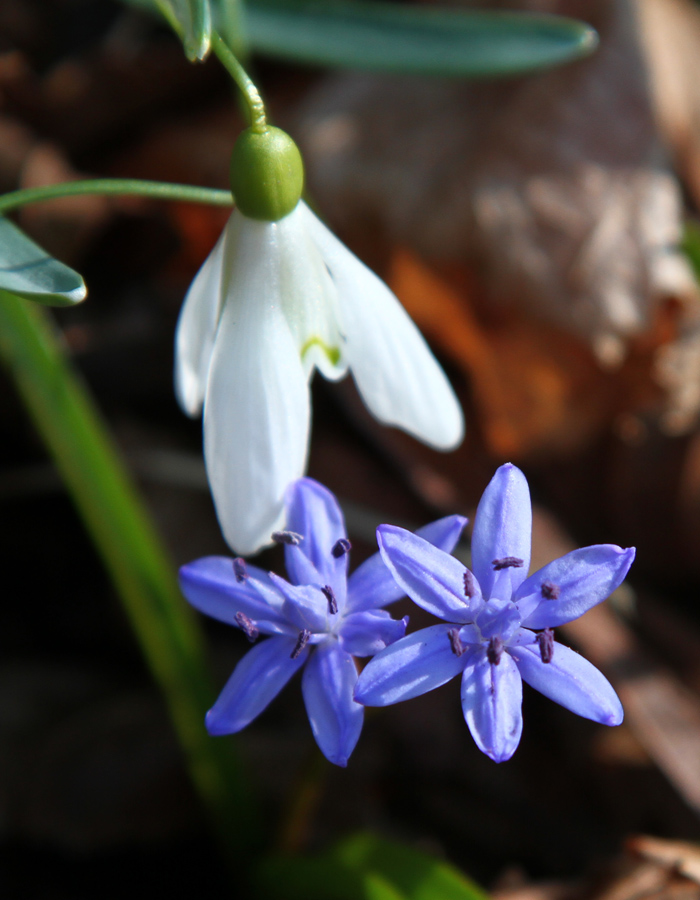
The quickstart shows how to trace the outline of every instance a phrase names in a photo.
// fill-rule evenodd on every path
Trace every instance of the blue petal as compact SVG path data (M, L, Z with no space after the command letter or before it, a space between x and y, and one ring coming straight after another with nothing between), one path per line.
M310 478L301 478L289 486L286 497L287 529L303 536L301 543L296 547L285 547L285 560L289 576L293 583L300 584L307 583L305 569L300 566L298 557L302 555L308 558L322 578L322 583L332 586L341 609L345 602L348 555L333 556L332 550L338 540L347 537L343 514L333 494L321 484Z
M635 548L623 549L615 545L604 544L577 549L550 563L528 578L520 587L516 596L517 604L523 615L523 626L535 629L558 626L574 620L591 608L604 600L622 583L635 557ZM543 599L542 584L556 587L557 599Z
M290 658L297 642L295 638L283 637L272 637L261 642L250 649L238 664L213 707L207 713L205 722L208 732L213 735L223 735L237 732L244 728L266 708L308 658L309 648L305 647L296 659Z
M469 653L468 661L463 673L461 694L464 717L478 748L496 762L501 762L510 758L518 747L522 731L522 681L516 665L507 653L503 653L497 666L489 663L484 647L479 647Z
M510 463L499 468L483 494L476 513L472 542L472 568L486 600L492 597L510 600L513 593L527 577L530 562L532 523L532 512L528 484L522 472ZM494 569L494 561L512 558L522 561L522 566Z
M340 635L344 649L353 656L363 657L375 655L391 644L404 637L408 621L408 617L398 620L393 619L388 611L379 609L359 612L346 615L340 630Z
M336 620L338 614L331 615L329 611L329 604L328 600L319 587L306 585L293 585L271 572L270 577L273 584L284 597L283 611L285 618L299 630L307 629L313 633L326 632Z
M367 706L385 706L418 696L442 685L459 673L464 667L466 655L457 656L452 650L448 633L454 626L443 624L420 630L392 644L376 656L366 665L359 678L355 693L355 699Z
M345 766L359 739L363 723L364 711L362 706L353 699L353 693L357 680L357 670L352 657L333 640L319 646L313 653L303 676L302 689L307 712L314 736L319 747L329 761L340 766Z
M396 582L384 563L380 553L376 553L360 565L350 576L348 583L348 593L347 608L353 612L385 606L405 596L405 592ZM416 534L447 553L451 553L457 543L468 521L464 516L452 515L435 521L417 530Z
M465 568L458 560L419 537L404 529L388 525L381 525L377 530L377 539L383 559L397 582L418 605L435 615L450 622L466 623L473 621L474 615L482 605L481 597L478 585L474 584L475 593L467 599L464 582Z
M622 722L624 714L620 701L607 679L589 662L577 653L555 641L552 662L543 663L537 645L531 645L514 647L507 649L517 664L523 679L542 694L581 716L608 725L618 725Z
M288 633L292 630L282 612L283 596L272 587L267 573L253 566L247 565L248 577L242 582L237 581L233 568L233 559L226 557L204 557L180 568L179 577L181 589L187 600L196 608L207 615L237 627L236 613L241 612L253 620L259 631L266 634Z

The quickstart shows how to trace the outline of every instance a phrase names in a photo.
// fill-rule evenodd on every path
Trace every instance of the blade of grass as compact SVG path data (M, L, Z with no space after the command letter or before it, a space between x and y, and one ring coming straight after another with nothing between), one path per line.
M8 368L33 421L63 477L78 510L115 585L153 675L164 694L176 730L184 750L193 782L211 815L229 858L249 848L255 829L240 767L232 753L231 741L213 740L204 729L204 714L214 697L203 654L203 642L197 619L180 594L174 569L87 388L69 362L50 317L42 308L6 291L0 291L0 359Z

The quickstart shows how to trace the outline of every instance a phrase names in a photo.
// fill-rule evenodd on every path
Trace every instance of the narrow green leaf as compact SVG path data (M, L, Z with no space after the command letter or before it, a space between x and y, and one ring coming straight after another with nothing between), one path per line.
M335 857L350 870L373 873L385 881L408 900L487 900L486 894L451 865L403 844L383 839L369 833L360 833L343 842L335 851Z
M246 37L253 50L298 62L381 71L446 76L479 77L513 75L549 67L588 55L597 47L597 34L591 27L579 21L548 15L464 10L357 0L249 0L246 4Z
M487 895L451 865L405 845L363 832L343 841L330 851L314 858L304 857L276 856L264 860L257 873L257 882L261 895L276 900L488 900Z
M202 636L197 619L180 594L173 564L160 540L85 385L73 369L46 310L9 293L0 290L0 359L10 372L37 429L56 464L118 592L147 661L166 698L172 719L186 755L192 778L219 829L220 839L231 856L243 852L253 838L253 822L245 784L229 741L211 740L204 727L204 713L215 697L204 660Z
M182 40L186 55L191 61L204 59L209 52L211 37L211 14L208 0L155 0L155 4Z
M689 261L697 280L700 284L700 223L693 220L686 221L682 240L681 244L681 248Z
M0 288L24 297L47 305L60 306L72 306L85 299L87 292L83 279L77 272L50 256L9 220L0 215Z

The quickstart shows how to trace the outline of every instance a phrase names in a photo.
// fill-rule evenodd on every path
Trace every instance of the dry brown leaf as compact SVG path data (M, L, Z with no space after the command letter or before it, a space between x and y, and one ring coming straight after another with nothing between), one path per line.
M665 840L659 838L644 836L638 836L629 840L627 845L630 850L648 860L674 868L680 873L700 885L700 846L683 841Z

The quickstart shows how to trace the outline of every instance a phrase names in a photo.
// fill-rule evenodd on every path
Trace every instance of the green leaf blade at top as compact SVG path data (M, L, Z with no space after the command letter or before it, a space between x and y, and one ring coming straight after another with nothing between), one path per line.
M182 40L187 58L191 61L203 60L209 54L211 39L211 15L209 0L154 0L155 4Z
M476 11L353 0L249 0L246 4L246 35L252 50L301 63L397 73L454 77L490 77L519 75L567 62L589 55L597 47L598 39L594 29L579 21L556 16L525 13Z
M86 298L87 290L82 277L72 269L49 255L9 220L0 215L0 290L5 290L45 305L63 307L76 305Z

